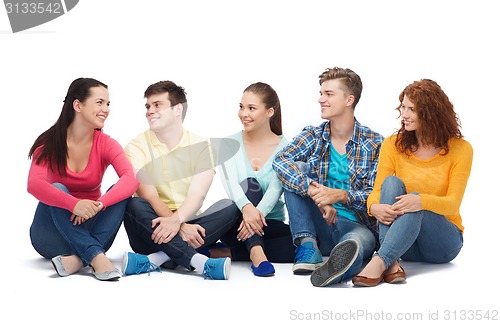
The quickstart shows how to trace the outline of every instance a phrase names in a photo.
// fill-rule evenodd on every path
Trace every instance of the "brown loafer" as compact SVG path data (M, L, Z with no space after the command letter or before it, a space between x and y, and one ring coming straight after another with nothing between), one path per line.
M406 274L404 270L400 265L399 268L396 272L389 274L384 274L384 276L383 278L386 283L400 283L405 281L406 279Z
M383 274L378 278L370 278L363 276L359 276L359 275L352 278L352 282L354 286L363 287L373 287L378 285L384 278L384 274Z

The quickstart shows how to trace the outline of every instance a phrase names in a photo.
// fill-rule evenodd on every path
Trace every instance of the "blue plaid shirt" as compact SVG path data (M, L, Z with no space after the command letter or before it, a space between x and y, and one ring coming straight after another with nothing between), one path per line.
M327 121L318 126L308 126L275 156L273 167L277 175L282 182L284 189L304 196L307 194L310 181L314 180L320 184L326 185L328 170L328 165L330 161L330 122ZM369 227L372 231L377 232L376 219L368 215L366 201L372 190L376 175L380 147L384 138L379 134L362 125L355 119L354 131L352 136L346 145L346 154L348 161L348 168L350 175L350 188L347 192L348 196L346 206L354 211L358 220ZM307 163L309 174L302 172L294 162L301 161Z

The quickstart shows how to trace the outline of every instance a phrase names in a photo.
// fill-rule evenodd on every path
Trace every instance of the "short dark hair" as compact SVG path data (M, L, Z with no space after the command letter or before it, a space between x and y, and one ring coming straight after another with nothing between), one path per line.
M188 104L187 105L186 93L184 88L175 84L174 82L170 81L159 81L149 86L144 93L144 97L147 98L152 95L159 94L167 92L168 94L168 98L170 102L172 107L180 103L183 107L182 119L184 120L185 116L186 116Z

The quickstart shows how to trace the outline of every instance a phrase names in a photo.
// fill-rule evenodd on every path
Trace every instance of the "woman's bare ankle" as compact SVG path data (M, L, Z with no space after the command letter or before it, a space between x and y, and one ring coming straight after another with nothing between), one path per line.
M394 261L392 265L388 268L386 272L389 274L396 273L400 268L399 262L397 260L395 261Z
M375 255L369 262L362 271L357 275L362 276L369 278L380 278L382 275L386 270L385 266L382 260L379 256Z
M266 255L265 254L261 245L254 245L250 250L250 261L251 259L253 265L257 267L261 263L268 260Z
M75 255L70 255L68 256L62 256L61 258L64 268L68 274L72 274L76 273L83 268L83 264L80 258Z
M97 255L92 260L90 264L96 273L102 273L108 271L116 270L116 268L103 252Z

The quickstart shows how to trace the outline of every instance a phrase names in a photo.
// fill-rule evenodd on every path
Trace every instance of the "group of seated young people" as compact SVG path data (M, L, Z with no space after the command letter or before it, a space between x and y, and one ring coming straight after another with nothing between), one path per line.
M40 256L50 259L59 277L69 276L89 266L96 279L113 282L124 276L181 267L194 271L205 279L228 280L232 261L250 261L250 269L255 276L266 277L275 275L274 263L292 263L293 274L309 274L312 285L319 287L350 281L355 286L372 287L382 282L397 283L406 282L406 274L399 261L446 263L452 261L463 247L463 230L460 207L472 166L473 147L462 137L460 121L449 98L434 80L424 79L408 84L399 95L400 129L386 138L358 121L354 113L363 89L361 78L351 68L327 68L319 77L320 93L318 101L323 122L317 126L307 126L290 141L283 136L280 99L268 83L256 82L244 89L237 113L243 129L219 140L208 140L182 126L188 107L185 89L171 81L161 81L148 86L144 94L146 118L150 127L123 147L102 130L110 111L107 85L92 78L78 78L70 84L58 121L37 138L28 153L32 161L28 177L28 191L39 201L30 230L31 243ZM106 255L123 223L132 251L126 252L118 269ZM227 196L202 211L202 206L216 174L221 178ZM110 188L101 188L104 173L111 164L119 178Z

